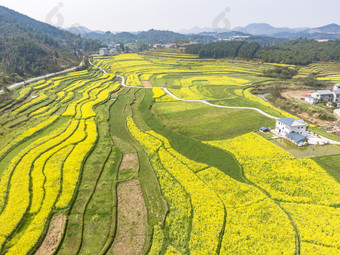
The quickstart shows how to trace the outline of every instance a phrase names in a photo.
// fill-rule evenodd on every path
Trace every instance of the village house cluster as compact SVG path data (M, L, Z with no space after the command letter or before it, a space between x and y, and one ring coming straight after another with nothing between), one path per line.
M337 84L335 84L332 91L330 90L321 90L313 91L311 95L307 95L305 98L305 101L311 104L326 102L328 107L333 107L334 103L339 106L340 102L340 83Z
M120 45L118 44L114 45L108 45L108 47L104 47L99 49L99 55L104 56L113 56L118 55L118 54L120 50Z

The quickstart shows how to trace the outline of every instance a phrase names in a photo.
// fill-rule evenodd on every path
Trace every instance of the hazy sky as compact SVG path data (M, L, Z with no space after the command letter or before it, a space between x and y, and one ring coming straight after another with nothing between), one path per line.
M159 29L177 30L191 28L195 26L204 27L212 27L217 17L221 17L233 27L246 25L250 23L257 23L264 22L279 27L316 27L332 23L340 23L340 0L210 0L206 1L198 0L84 0L0 0L0 4L41 21L64 27L83 25L93 30L116 31L134 31L147 30L152 28ZM228 6L230 12L224 12ZM220 22L219 27L224 24Z

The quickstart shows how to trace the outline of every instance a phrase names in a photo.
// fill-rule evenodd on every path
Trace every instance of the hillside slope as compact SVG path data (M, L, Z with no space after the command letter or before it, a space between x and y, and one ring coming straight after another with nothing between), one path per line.
M79 64L80 58L79 54L80 50L88 51L97 50L100 46L100 42L93 40L83 39L79 36L73 34L59 29L50 25L38 21L2 6L0 6L0 29L1 33L0 38L0 85L4 85L10 83L18 81L25 77L37 76L56 71Z

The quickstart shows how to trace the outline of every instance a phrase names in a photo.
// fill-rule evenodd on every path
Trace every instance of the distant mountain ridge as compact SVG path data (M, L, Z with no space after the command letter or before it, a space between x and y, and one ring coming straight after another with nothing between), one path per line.
M307 29L309 28L297 28L279 27L281 28L274 27L266 23L254 23L250 24L245 27L237 27L232 30L244 32L254 35L264 35L269 36L273 35L277 33L294 33L302 31Z
M340 26L337 24L333 23L328 25L316 28L306 30L309 31L307 32L312 34L315 33L332 34L340 34Z
M306 27L300 28L276 27L270 25L266 23L252 23L244 27L236 27L230 30L230 32L235 31L240 32L251 35L259 36L263 36L287 39L296 39L300 38L317 39L340 39L340 26L334 23L319 27L315 28L310 28ZM211 28L203 28L195 27L191 29L181 30L179 31L186 34L211 34L220 34L215 31Z

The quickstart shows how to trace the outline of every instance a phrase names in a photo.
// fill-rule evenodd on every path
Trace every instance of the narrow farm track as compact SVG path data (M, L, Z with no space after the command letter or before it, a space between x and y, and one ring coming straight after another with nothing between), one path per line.
M213 107L228 109L235 109L248 110L252 110L256 111L261 114L269 118L274 119L278 119L280 118L271 115L257 108L247 107L238 107L228 106L216 105L209 102L203 99L204 100L199 100L183 99L178 97L172 93L166 88L164 87L159 87L166 93L175 99L180 101L189 102L200 102ZM116 75L121 79L121 85L125 87L133 88L137 89L136 88L140 89L141 88L148 89L152 89L152 87L141 87L129 86L125 84L125 79L123 76L119 75Z
M213 107L229 109L236 109L253 110L269 118L274 119L278 119L280 118L271 115L257 108L249 107L238 107L228 106L216 105L211 103L206 100L197 100L183 99L176 96L172 93L166 88L164 87L159 87L166 93L174 98L174 99L186 102L200 102L208 105ZM142 87L130 86L125 84L125 77L120 75L116 75L121 79L121 85L125 87L137 89L152 89L152 87ZM98 68L105 74L107 74L107 71L100 67L95 65L91 62L89 63L92 65ZM213 99L216 100L224 100L222 99Z
M34 78L21 82L14 84L11 85L7 87L10 90L12 90L18 87L32 83L43 79L50 78L54 76L65 74L70 72L75 71L75 70L83 65L83 62L82 62L78 65L80 66L70 68L68 69L63 70L58 72L52 73L38 77ZM3 93L3 90L0 90L0 94Z
M274 120L280 119L279 118L269 114L260 109L253 107L246 107L230 106L218 105L210 103L211 100L199 99L196 100L192 99L183 99L178 97L169 91L167 88L163 87L158 87L160 88L167 94L174 98L174 99L185 102L199 102L207 105L213 107L224 109L229 109L250 110L255 111L257 112L264 116ZM121 79L121 85L124 87L136 89L152 89L152 87L139 87L126 85L125 81L125 77L121 75L117 75L117 77ZM323 136L319 135L323 139L329 143L331 144L340 145L340 142L327 138ZM108 74L108 72L102 68L94 64L90 61L90 64L95 67L96 67L101 70L104 74ZM212 99L215 101L219 100L223 100L224 98L220 99Z

